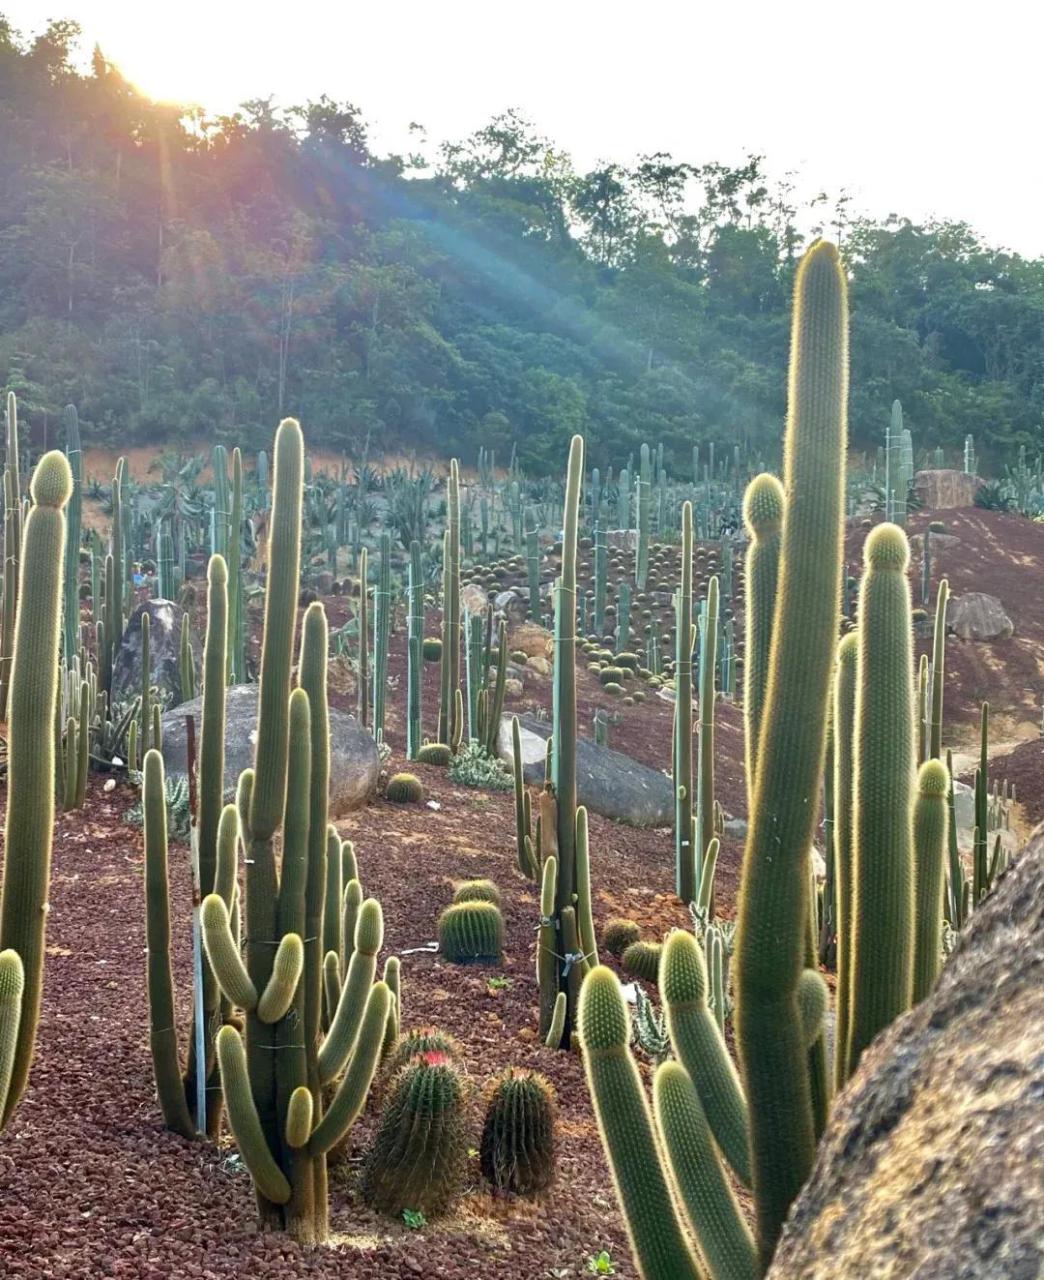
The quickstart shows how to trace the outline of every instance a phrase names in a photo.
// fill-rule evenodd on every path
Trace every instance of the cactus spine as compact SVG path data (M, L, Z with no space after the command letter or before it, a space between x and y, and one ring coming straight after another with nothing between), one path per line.
M42 991L47 907L55 801L55 737L53 729L59 674L58 660L62 627L62 582L66 535L64 509L73 488L69 464L62 453L53 450L40 460L30 486L33 505L25 524L21 550L19 603L14 635L8 709L8 778L4 876L0 909L0 952L15 951L23 967L21 1010L10 1070L11 1075L0 1126L5 1125L26 1088L36 1038Z
M736 1032L752 1123L752 1166L760 1257L767 1266L789 1207L809 1173L814 1152L814 1130L806 1050L798 1020L797 998L808 930L808 858L821 783L841 581L848 358L846 283L836 249L825 241L809 249L796 276L785 456L786 516L782 535L779 585L750 828L743 864L735 963Z
M864 553L866 567L860 593L855 722L852 935L848 1071L853 1073L863 1051L877 1033L909 1007L912 994L914 946L914 878L912 808L914 773L914 706L912 628L909 585L906 578L909 556L906 534L895 525L882 524L870 531Z

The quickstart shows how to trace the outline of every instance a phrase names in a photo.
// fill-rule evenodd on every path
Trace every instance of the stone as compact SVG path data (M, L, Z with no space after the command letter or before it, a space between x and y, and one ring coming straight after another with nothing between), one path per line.
M526 670L541 676L548 677L552 674L552 664L549 658L541 654L537 654L530 657L527 661Z
M505 696L510 699L517 699L523 696L524 688L523 681L517 678L506 676L505 681Z
M638 534L636 529L611 529L606 532L607 548L610 552L624 552L632 554L636 553L638 545Z
M638 827L668 826L673 820L673 789L666 775L608 747L600 746L587 737L577 741L577 773L578 801L594 813ZM525 781L538 785L543 784L547 741L552 731L551 723L528 716L520 717L521 742ZM511 717L504 717L501 722L497 753L509 764L513 761Z
M983 482L979 477L954 469L921 470L915 474L914 484L923 508L930 511L969 507L974 505L976 493Z
M1014 633L1014 625L998 598L982 592L970 592L951 598L947 613L948 628L961 639L986 642L1009 637Z
M934 559L936 555L944 553L959 545L962 541L958 535L949 534L931 533L929 541L930 556ZM924 538L922 534L915 534L909 537L909 544L912 556L920 560L923 554Z
M180 665L180 649L183 608L172 601L154 598L140 604L131 615L114 659L112 682L113 704L126 703L140 695L142 682L142 617L149 614L151 684L162 707L174 706L182 700ZM197 671L199 648L198 638L193 637Z
M526 622L512 630L509 643L509 648L526 654L528 659L537 656L548 656L553 650L553 638L551 632L534 622Z
M920 1280L1032 1280L1044 1273L1044 1184L1039 1163L1044 1144L1044 834L1038 833L968 923L932 994L875 1040L834 1108L809 1181L791 1210L768 1280L824 1280L835 1277L916 1277Z
M377 746L371 735L348 713L331 706L329 712L331 747L329 799L331 818L362 807L375 792L380 768ZM257 685L235 685L228 688L226 704L225 794L233 792L242 770L253 766L256 743ZM196 718L197 748L202 725L202 698L198 697L167 712L163 717L163 755L167 774L185 775L186 769L186 740L185 717L191 715Z
M471 614L477 614L485 616L489 603L489 598L485 589L474 583L469 583L461 589L460 596L462 612L465 611Z
M528 613L528 590L523 595L520 589L508 589L498 593L494 600L494 609L496 614L507 619L510 624L523 621Z

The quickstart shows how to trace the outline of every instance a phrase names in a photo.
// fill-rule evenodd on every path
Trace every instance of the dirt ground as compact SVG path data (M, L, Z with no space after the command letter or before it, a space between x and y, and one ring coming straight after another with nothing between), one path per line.
M477 1177L453 1216L414 1230L366 1210L355 1190L360 1161L375 1128L373 1104L351 1135L348 1161L333 1176L334 1247L307 1253L283 1236L257 1234L249 1179L229 1144L189 1143L163 1130L154 1096L145 997L141 834L123 818L135 799L131 786L92 778L86 810L57 818L43 1016L30 1089L0 1142L0 1275L28 1280L293 1278L513 1277L517 1280L562 1280L587 1274L587 1259L607 1249L620 1278L635 1276L576 1054L548 1051L536 1037L534 951L538 907L535 889L515 871L513 797L456 786L443 770L414 765L427 790L425 806L394 806L382 798L338 823L356 845L364 891L382 901L386 924L385 955L401 955L404 1025L438 1024L459 1038L474 1092L496 1069L511 1064L535 1067L552 1079L559 1101L557 1182L542 1202L491 1197ZM977 588L999 596L1016 624L1013 638L991 645L948 645L947 737L956 748L970 743L982 697L993 704L997 744L1010 752L997 768L1015 784L1027 820L1044 819L1039 732L1044 643L1044 527L1008 516L974 510L938 514L962 542L937 556L935 580L945 571L955 592ZM596 922L621 914L634 917L651 938L687 923L687 913L673 897L673 849L670 831L640 831L592 817L591 844ZM503 890L506 955L497 969L451 966L423 948L435 938L435 921L459 879L490 876ZM580 722L585 734L598 705L621 713L610 744L661 769L669 764L672 707L657 697L622 708L584 671L580 673ZM745 815L740 708L723 699L717 717L717 795L728 814ZM188 850L175 844L171 852L179 1022L184 1035L190 1010ZM403 766L404 640L400 631L389 666L391 770ZM733 911L741 847L728 840L718 872L720 910ZM507 711L550 707L550 680L527 674L522 699L509 701ZM437 696L437 666L426 667L424 725L433 729ZM353 709L353 694L334 680L331 702ZM864 529L852 528L847 553L856 566ZM333 620L344 619L344 600L329 600ZM916 532L929 518L921 514L910 522Z

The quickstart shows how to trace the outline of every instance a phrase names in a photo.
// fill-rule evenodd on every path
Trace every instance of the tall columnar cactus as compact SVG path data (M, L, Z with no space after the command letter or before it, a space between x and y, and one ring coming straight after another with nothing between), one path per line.
M229 493L228 462L227 449L219 444L212 448L212 467L214 487L213 494L213 506L211 514L211 552L227 560L227 555L231 509Z
M785 454L786 511L782 539L778 594L753 805L743 865L734 971L736 998L735 1026L751 1118L752 1166L760 1255L768 1263L788 1209L811 1169L815 1143L806 1047L799 1024L798 997L808 931L809 860L822 778L841 580L848 364L848 328L845 278L835 246L821 241L802 260L796 277Z
M79 649L79 625L80 615L79 582L83 467L81 443L76 407L70 404L64 409L65 450L72 478L72 492L67 508L67 530L65 554L65 595L63 652L67 664L71 664Z
M415 540L410 543L410 556L408 570L407 672L407 758L416 759L422 744L423 634L424 628L424 598L420 543Z
M364 728L368 728L370 723L370 687L369 664L368 609L368 552L366 547L362 547L359 552L359 606L357 615L359 652L357 667L357 711L359 722Z
M837 969L834 1079L836 1088L840 1089L847 1078L847 1065L851 975L851 937L853 892L853 764L858 636L852 631L839 644L831 726L833 738L833 853L837 938Z
M388 664L391 618L391 537L385 530L380 537L380 564L374 602L373 697L374 719L374 736L379 741L383 740L384 731Z
M143 775L143 815L145 858L147 981L150 1027L150 1042L157 1093L165 1124L170 1129L188 1138L195 1137L196 1128L190 1112L180 1068L171 950L166 801L163 759L159 751L151 750L145 755Z
M527 507L526 514L525 543L529 594L529 618L540 626L543 622L540 581L539 525L537 520L535 508Z
M693 793L692 713L693 705L693 681L692 658L694 643L692 615L692 575L693 535L691 502L684 502L682 510L681 583L675 597L676 630L674 743L673 762L675 863L676 893L686 905L694 901L697 893Z
M631 585L627 582L621 582L618 587L617 596L617 622L615 636L615 649L617 653L629 652L630 648L631 637L630 630L631 608Z
M715 835L714 750L714 734L716 698L715 683L719 609L718 577L712 575L700 621L699 702L695 834L695 884L700 885L707 850ZM714 910L711 898L711 915Z
M443 565L442 646L440 676L441 691L438 740L453 746L459 739L462 727L459 721L461 632L460 597L460 509L459 468L457 460L452 459L447 486L447 526L444 539Z
M948 773L941 761L932 759L922 765L918 777L918 792L913 813L916 893L915 910L915 942L913 1002L917 1003L926 997L934 986L942 963L942 933L948 817L947 799L950 782Z
M928 754L931 759L940 759L942 751L942 735L945 665L946 615L949 597L948 581L944 578L940 582L937 595L931 671L930 721Z
M584 443L582 437L574 436L571 443L567 475L563 528L562 573L555 589L555 640L553 686L552 780L554 798L557 854L556 921L556 948L558 956L567 956L576 950L567 944L568 922L563 920L563 911L572 910L576 881L575 841L577 802L576 752L577 728L576 677L576 651L577 535L584 463ZM562 1047L568 1047L571 1024L575 1013L570 999ZM560 975L559 988L569 993L575 989L575 978L570 985L568 972Z
M19 589L23 514L22 510L17 411L17 402L14 392L9 392L6 401L6 455L4 475L4 537L3 614L0 629L0 718L6 718L9 701Z
M227 555L228 581L228 613L227 680L229 684L246 683L246 629L245 604L242 586L243 473L242 456L238 446L232 453L232 496Z
M635 580L638 591L644 591L647 579L650 523L652 474L649 445L643 443L640 454L640 466L637 487L637 539Z
M5 1125L26 1088L36 1038L42 992L47 908L55 798L55 758L54 711L58 689L62 612L61 595L66 534L64 509L72 491L72 476L65 455L55 450L41 458L29 486L33 504L25 524L21 552L21 579L13 648L8 713L8 776L4 875L0 908L0 953L14 952L21 964L23 981L16 1037L14 1027L15 960L3 959L7 990L6 1013L0 1013L0 1041L14 1036L9 1085L0 1120Z
M181 623L179 658L179 675L182 697L182 701L192 701L196 695L196 683L195 660L191 637L191 624L189 614L184 612Z
M608 557L604 530L597 524L594 531L594 544L593 551L595 586L594 599L594 613L593 622L595 634L600 638L605 635L605 615L607 599L607 579Z
M775 476L764 472L752 480L745 493L743 510L744 520L751 539L746 560L746 637L744 683L745 750L748 807L753 802L760 730L767 689L774 614L778 582L780 549L784 507L784 488Z
M325 719L326 626L321 607L311 606L306 616L300 666L301 688L290 690L300 560L303 442L297 421L286 419L276 435L273 506L255 768L241 777L237 803L246 851L246 961L242 961L226 902L215 892L203 900L201 915L206 951L224 994L246 1013L246 1051L237 1029L226 1024L217 1037L217 1053L230 1125L255 1184L261 1221L269 1226L284 1226L303 1243L321 1242L327 1235L325 1154L344 1138L362 1109L383 1049L392 998L386 983L372 984L383 931L379 905L371 900L360 904L355 930L355 950L338 991L327 1036L320 1045L320 937L325 935L326 858L331 844L321 790L328 753ZM334 1082L343 1067L345 1071L324 1114L322 1087ZM282 860L277 868L273 840L282 827ZM324 967L339 970L337 952L328 953Z

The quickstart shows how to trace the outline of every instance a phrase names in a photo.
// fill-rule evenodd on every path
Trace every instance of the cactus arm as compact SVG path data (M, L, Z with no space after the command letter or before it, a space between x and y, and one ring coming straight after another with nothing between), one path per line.
M558 976L559 966L554 915L557 878L557 858L550 853L544 861L541 877L540 916L537 939L536 971L539 995L539 1020L540 1034L546 1037L552 1024L558 1004L558 995L565 995L558 988ZM562 1031L560 1027L557 1039L561 1040Z
M942 752L942 731L945 665L946 615L949 596L948 580L944 578L939 583L933 641L932 676L930 710L929 758L940 759Z
M246 1056L240 1036L233 1026L225 1025L218 1033L216 1040L218 1060L230 1127L242 1157L259 1192L268 1200L278 1205L287 1204L291 1195L290 1184L272 1155L262 1127L249 1082Z
M10 1086L18 1042L18 1035L24 992L24 970L21 959L12 948L0 953L0 1115L5 1108ZM180 1079L177 1073L175 1060L175 1083L180 1093ZM190 1125L187 1137L192 1132Z
M335 952L331 951L324 957L323 976L325 1004L331 1018L336 1010L340 1001L342 988L341 979L341 963L340 958Z
M299 1086L292 1094L287 1107L285 1136L287 1146L296 1151L307 1146L312 1129L313 1117L313 1103L312 1094L307 1086Z
M751 1179L750 1149L750 1119L740 1080L727 1049L718 1021L707 1003L707 976L705 959L699 943L691 934L676 930L668 936L660 960L660 989L668 1029L675 1052L693 1082L718 1146L742 1183L749 1187Z
M327 1035L319 1051L318 1062L320 1079L324 1084L334 1079L351 1056L359 1030L369 992L372 988L376 972L376 957L383 942L383 921L379 903L374 899L368 899L361 905L355 932L355 947L348 968L347 976Z
M236 1005L248 1012L255 1010L258 1003L257 990L240 956L238 944L232 933L229 911L221 897L211 893L202 901L200 916L204 946L208 960L223 993Z
M580 942L580 949L584 956L582 973L586 973L588 969L599 963L592 905L587 809L583 806L579 806L576 815L576 887L577 926Z
M809 1050L821 1036L823 1023L829 1000L827 986L818 970L807 969L802 972L798 987L798 1004L800 1021L806 1045Z
M840 641L834 691L832 730L834 737L834 859L837 913L837 966L834 1073L835 1089L841 1089L847 1077L847 1069L851 968L851 937L853 878L852 850L854 722L858 636L850 633Z
M382 980L388 988L391 998L382 1051L382 1059L392 1051L400 1035L402 1018L401 963L397 956L389 956L385 963Z
M310 1138L308 1148L311 1155L322 1155L343 1139L361 1112L380 1061L387 1021L391 1005L391 994L385 982L378 982L370 990L350 1064L325 1114Z
M796 274L785 456L786 511L782 537L778 595L761 732L755 794L742 870L735 963L736 1033L752 1124L752 1164L760 1255L767 1266L789 1207L809 1174L814 1154L814 1128L806 1055L797 1014L797 987L804 962L808 892L807 869L824 764L828 699L833 667L841 577L848 362L846 282L835 247L824 242L810 248Z
M237 888L238 853L238 820L236 808L232 803L223 808L218 826L217 839L217 852L213 891L223 900L230 911Z
M712 1141L710 1129L696 1090L685 1069L676 1062L664 1062L657 1070L653 1085L654 1117L681 1203L711 1277L717 1280L756 1280L760 1273L755 1245Z
M294 1000L304 967L304 944L300 936L294 933L287 933L281 939L274 959L272 973L268 983L257 1004L257 1015L262 1022L275 1023L285 1016Z
M58 687L58 660L62 621L61 595L65 533L64 507L71 493L72 479L65 456L55 450L40 459L30 484L34 504L25 523L21 554L20 602L15 627L8 710L8 766L4 880L0 905L0 950L16 950L24 967L24 992L10 1085L0 1126L5 1125L26 1087L34 1049L42 994L47 909L55 803L55 750L54 717Z
M747 606L747 639L745 653L744 696L746 773L749 809L753 800L760 731L767 685L774 613L778 581L780 545L784 506L784 489L775 476L764 472L752 480L744 494L743 516L751 539L746 562Z
M589 1091L638 1271L643 1280L698 1280L700 1270L676 1214L671 1189L662 1166L649 1107L636 1066L628 1048L630 1021L616 975L601 965L589 972L582 990L578 1018Z
M719 620L719 582L716 575L709 579L706 607L701 619L699 687L699 724L697 772L695 872L694 890L700 883L707 848L714 837L715 811L714 784L715 774L714 757L715 707L716 702L715 679L717 664L717 643ZM708 909L713 916L713 892Z

